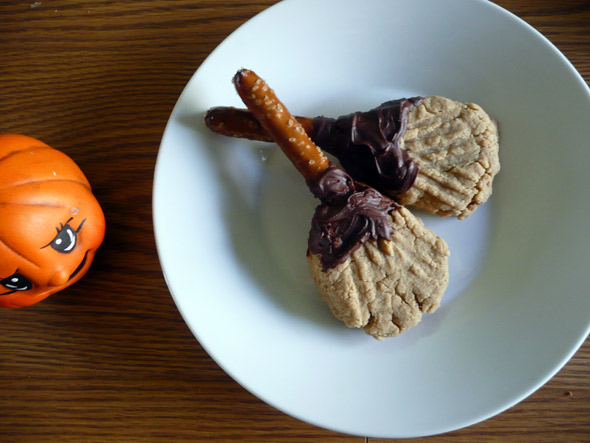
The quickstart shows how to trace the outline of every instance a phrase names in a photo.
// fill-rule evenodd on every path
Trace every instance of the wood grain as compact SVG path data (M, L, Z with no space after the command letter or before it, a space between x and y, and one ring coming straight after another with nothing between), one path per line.
M168 292L158 262L151 223L151 193L153 173L160 139L170 112L190 76L210 52L239 25L277 1L271 0L70 1L56 0L38 2L9 0L0 2L0 132L17 132L37 137L72 156L87 175L108 219L107 236L90 272L78 284L29 309L0 310L0 442L74 442L289 441L362 442L366 439L333 433L296 420L263 403L227 376L198 344L182 320ZM517 406L483 423L426 441L537 441L590 441L590 344L588 340L572 359L548 384ZM586 79L590 79L590 7L588 1L505 0L496 2L526 20L557 45Z

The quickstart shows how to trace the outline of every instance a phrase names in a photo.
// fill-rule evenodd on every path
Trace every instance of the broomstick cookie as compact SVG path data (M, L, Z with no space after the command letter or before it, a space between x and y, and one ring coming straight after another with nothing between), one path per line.
M429 230L407 210L373 188L355 181L342 170L334 166L307 135L303 127L289 112L264 81L250 70L240 70L234 77L234 84L239 95L263 128L276 142L302 175L311 191L321 202L315 211L308 240L308 260L313 278L322 297L326 301L334 315L349 327L363 328L367 333L378 339L394 336L416 325L421 319L423 313L432 313L437 309L448 282L448 249L446 243Z
M334 119L325 117L296 117L313 141L324 150L338 158L343 168L355 179L374 187L404 205L416 207L441 216L455 216L463 220L491 196L493 178L500 169L498 154L499 145L496 125L479 105L461 103L442 97L434 96L425 98L418 97L389 101L367 112L357 112ZM215 107L206 112L205 123L212 131L225 135L272 142L272 139L249 111L230 107Z

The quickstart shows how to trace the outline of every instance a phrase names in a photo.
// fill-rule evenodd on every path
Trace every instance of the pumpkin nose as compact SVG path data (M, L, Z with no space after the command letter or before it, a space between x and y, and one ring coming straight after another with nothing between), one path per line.
M60 269L62 270L57 270L50 278L48 284L51 286L59 286L63 285L67 282L69 278L69 274L68 273L65 269Z

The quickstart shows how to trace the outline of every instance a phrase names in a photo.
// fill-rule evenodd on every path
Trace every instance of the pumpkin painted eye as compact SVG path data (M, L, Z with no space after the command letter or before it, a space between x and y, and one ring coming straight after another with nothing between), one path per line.
M61 253L70 253L75 247L77 243L77 234L81 229L86 219L81 222L78 228L74 230L74 228L68 223L73 219L71 218L64 224L60 224L60 228L56 228L57 234L51 242L47 245L41 249L50 246L55 250Z
M17 291L25 291L33 288L32 283L26 277L16 272L8 277L0 280L0 285L9 290L8 292L0 293L0 295L5 295L13 293Z

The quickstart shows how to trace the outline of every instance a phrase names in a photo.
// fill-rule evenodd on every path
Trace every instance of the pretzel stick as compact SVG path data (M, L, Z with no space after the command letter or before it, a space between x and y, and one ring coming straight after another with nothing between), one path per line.
M217 106L208 110L204 120L207 127L214 132L221 135L258 141L273 142L273 139L249 110L232 107ZM314 129L313 118L297 116L294 118L301 124L308 135L313 138Z
M313 118L295 117L303 126L310 139L325 151L338 159L342 168L356 180L372 186L384 193L395 198L409 190L413 185L418 174L418 167L414 159L402 146L402 139L406 130L409 111L423 100L419 96L407 99L391 100L365 112L357 112L341 116L335 119L321 116ZM209 129L223 135L261 141L274 141L249 111L230 107L217 107L209 110L204 120Z
M330 165L329 160L309 137L301 124L296 120L279 100L272 89L253 71L242 69L234 77L234 84L238 93L243 101L260 123L263 128L268 132L309 184L317 182Z

